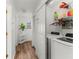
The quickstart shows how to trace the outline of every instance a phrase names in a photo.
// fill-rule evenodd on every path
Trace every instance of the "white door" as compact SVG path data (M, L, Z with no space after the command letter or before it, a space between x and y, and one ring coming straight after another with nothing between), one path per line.
M11 5L7 5L7 16L6 14L7 20L7 29L6 27L7 35L7 47L6 48L8 49L6 49L8 57L6 58L8 59L12 59L12 6Z
M53 40L51 42L51 59L73 59L73 48L65 45L61 43L57 42Z
M45 50L45 6L44 6L37 12L35 22L35 45L38 57L40 58L38 59L45 59L45 53L46 55Z

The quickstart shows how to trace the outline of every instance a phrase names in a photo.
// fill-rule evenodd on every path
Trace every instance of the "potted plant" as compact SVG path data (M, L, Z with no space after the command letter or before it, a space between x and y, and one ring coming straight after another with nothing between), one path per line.
M20 30L24 31L25 27L25 25L26 24L22 23L20 25Z

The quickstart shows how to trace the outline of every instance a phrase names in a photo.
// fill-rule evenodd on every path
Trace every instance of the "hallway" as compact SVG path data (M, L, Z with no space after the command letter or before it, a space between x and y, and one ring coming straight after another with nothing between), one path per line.
M38 59L35 53L35 48L32 48L32 42L30 41L26 42L25 42L21 44L18 44L16 47L16 51L14 59Z

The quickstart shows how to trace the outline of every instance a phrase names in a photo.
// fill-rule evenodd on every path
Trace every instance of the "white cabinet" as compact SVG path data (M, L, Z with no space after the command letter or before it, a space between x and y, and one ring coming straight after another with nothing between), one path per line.
M51 59L73 59L73 48L65 45L56 41L52 40L51 43Z

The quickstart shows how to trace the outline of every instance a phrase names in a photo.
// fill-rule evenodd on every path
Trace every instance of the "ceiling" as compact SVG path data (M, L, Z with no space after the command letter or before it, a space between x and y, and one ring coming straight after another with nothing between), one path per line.
M19 10L26 11L34 11L37 6L40 2L42 0L13 0L13 2L15 9L19 11Z

